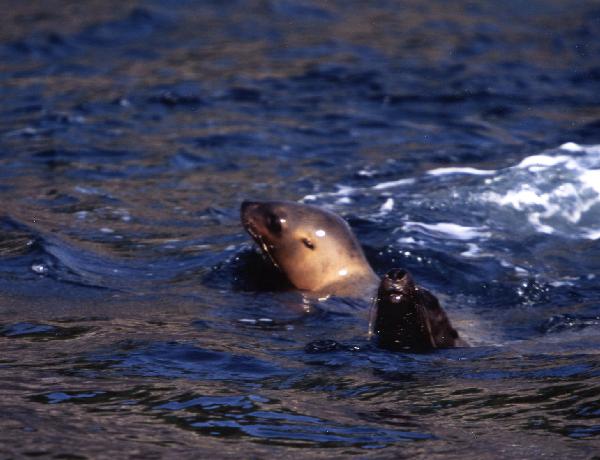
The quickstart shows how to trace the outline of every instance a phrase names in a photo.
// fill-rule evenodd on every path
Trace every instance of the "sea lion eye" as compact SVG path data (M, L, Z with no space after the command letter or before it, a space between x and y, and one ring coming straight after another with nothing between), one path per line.
M272 233L277 234L281 233L282 229L282 224L281 220L277 215L273 214L269 214L266 218L266 224L268 228Z
M313 250L315 249L315 245L312 242L312 241L307 238L303 238L302 241L305 246L310 249Z

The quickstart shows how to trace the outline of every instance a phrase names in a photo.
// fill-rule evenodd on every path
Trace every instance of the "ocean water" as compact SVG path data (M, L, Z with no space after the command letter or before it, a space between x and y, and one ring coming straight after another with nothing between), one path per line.
M4 3L0 34L0 450L1 458L268 458L598 458L600 445L600 9L594 1L469 2L359 1L114 1ZM239 224L239 204L245 199L286 199L323 206L347 218L378 275L401 266L439 297L454 325L473 346L425 354L395 353L376 348L368 339L368 301L333 298L309 306L299 293L284 291Z

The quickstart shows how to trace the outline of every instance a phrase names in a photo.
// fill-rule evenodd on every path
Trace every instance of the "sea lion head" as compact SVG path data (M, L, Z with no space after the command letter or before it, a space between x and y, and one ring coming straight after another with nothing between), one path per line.
M338 215L314 206L284 201L256 202L244 201L241 206L241 219L243 226L273 263L285 274L293 286L302 290L335 294L342 292L338 288L351 280L368 279L371 284L376 278L366 259L360 246L346 222Z
M424 296L422 291L415 283L410 273L406 270L397 268L390 271L385 275L380 284L374 308L374 322L372 332L376 335L378 343L382 347L392 349L420 351L430 349L435 347L430 334L430 326L428 322L424 304L429 298Z
M383 316L392 317L409 317L415 314L417 310L419 301L419 289L408 271L400 268L396 268L389 271L382 279L378 289L377 298L378 317L383 321Z

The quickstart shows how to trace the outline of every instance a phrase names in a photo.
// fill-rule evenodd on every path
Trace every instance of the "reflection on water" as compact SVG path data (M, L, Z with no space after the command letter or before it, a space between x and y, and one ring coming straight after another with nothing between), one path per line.
M199 451L218 457L304 456L311 458L338 456L480 458L590 458L597 454L600 420L600 293L596 280L600 269L599 102L600 11L594 2L505 2L501 4L395 2L218 2L96 1L69 3L56 1L20 3L6 7L0 30L0 313L0 451L3 457L75 458L197 456ZM348 219L378 274L401 265L440 297L455 325L474 347L417 355L381 351L367 340L367 302L339 298L308 306L298 293L281 291L282 281L253 250L239 223L239 203L247 198L303 200L333 209Z

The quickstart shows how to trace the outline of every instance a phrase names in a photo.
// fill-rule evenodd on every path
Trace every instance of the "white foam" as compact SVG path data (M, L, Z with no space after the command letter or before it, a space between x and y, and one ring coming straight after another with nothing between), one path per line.
M499 173L491 189L478 195L480 199L523 212L525 218L538 232L548 234L556 233L593 239L600 237L600 219L589 213L596 213L600 207L600 145L581 145L570 142L560 146L560 150L578 154L574 155L559 154L553 155L544 153L526 157L517 165ZM598 221L598 225L582 227L580 223ZM503 191L503 186L511 188Z
M495 192L489 192L482 195L483 198L489 201L494 202L503 206L511 206L517 210L524 210L527 206L536 205L547 206L549 203L548 194L540 194L532 189L530 185L526 184L515 190L511 190L502 195Z
M438 168L428 171L427 174L439 176L440 175L457 174L480 175L493 175L498 171L494 170L486 170L478 169L470 167L447 167L443 168Z
M559 148L559 149L568 151L573 152L579 152L583 150L583 148L579 145L573 142L569 142L562 144Z
M462 252L460 255L464 257L472 258L476 258L481 256L481 250L479 246L477 244L473 243L467 243L467 250Z
M561 145L558 149L564 150L575 153L579 152L583 152L589 154L594 154L592 155L600 154L600 145L583 145L577 144L573 142L568 142Z
M417 242L414 238L409 236L410 237L404 237L400 238L397 240L399 243L408 244L416 244Z
M573 286L576 284L572 281L568 280L566 281L553 281L549 283L551 286L556 287L569 286Z
M584 236L588 239L595 240L600 239L600 230L590 230L586 232L585 231Z
M379 190L396 187L398 186L411 184L415 182L415 179L411 178L404 178L406 179L402 179L393 181L383 182L371 187L374 190Z
M32 271L33 271L38 274L44 274L48 273L49 270L47 266L43 264L33 264L31 267Z
M373 177L376 173L375 171L371 170L364 169L358 171L357 175L363 177Z
M529 277L530 275L528 270L522 267L516 266L513 267L516 274L522 277Z
M303 197L299 202L315 201L319 198L326 197L341 197L335 202L342 204L350 204L353 202L350 196L355 194L367 192L370 190L380 190L413 184L416 180L413 178L406 178L393 181L382 182L369 187L356 187L340 184L336 184L338 190L334 192L323 192L314 194L310 194Z
M519 168L544 167L548 167L556 165L562 163L566 163L570 161L571 157L562 155L558 156L551 156L543 154L538 154L540 155L535 155L524 158L516 167Z
M487 238L492 235L482 227L469 227L451 223L446 223L442 222L434 224L428 224L417 222L409 222L404 223L404 230L424 229L436 233L444 235L445 238L460 240L470 240L480 238Z
M81 194L88 195L108 195L101 190L97 188L93 187L87 187L78 185L74 187L74 191Z
M541 217L540 213L530 213L527 218L529 222L538 232L546 234L550 234L554 233L554 228L541 222Z
M484 227L468 227L453 223L441 222L434 224L424 224L416 222L407 222L403 228L430 232L447 238L464 241L490 237L489 228L497 224L502 228L510 228L517 232L531 230L546 234L557 234L594 239L600 238L600 183L600 145L582 145L567 141L557 149L526 157L514 166L498 170L467 167L448 167L432 169L425 174L432 176L464 175L484 176L479 183L464 184L458 183L450 189L441 191L437 198L451 209L468 199L471 206L478 203L486 207L479 211L489 223ZM377 195L383 201L376 216L384 216L393 211L396 206L394 193L409 192L401 188L415 183L418 178L404 178L379 183L366 187L356 187L338 184L335 191L317 193L305 196L301 201L315 201L322 197L332 198L328 202L346 206L354 203L354 198L360 195ZM358 171L361 177L373 177L373 172L367 168ZM498 209L487 204L493 203L510 212L491 215ZM468 257L476 256L475 248L470 247L463 254ZM414 202L419 203L418 191Z
M587 187L595 191L600 195L600 169L594 169L585 171L581 174L579 178L582 183Z
M393 210L394 204L394 200L393 198L389 198L381 205L380 209L380 213L382 214L387 213Z
M337 184L336 186L338 190L334 192L323 192L315 194L310 194L303 197L300 202L310 201L314 201L322 197L342 197L337 202L344 202L344 198L346 198L362 189L350 186ZM350 202L352 201L345 201Z

